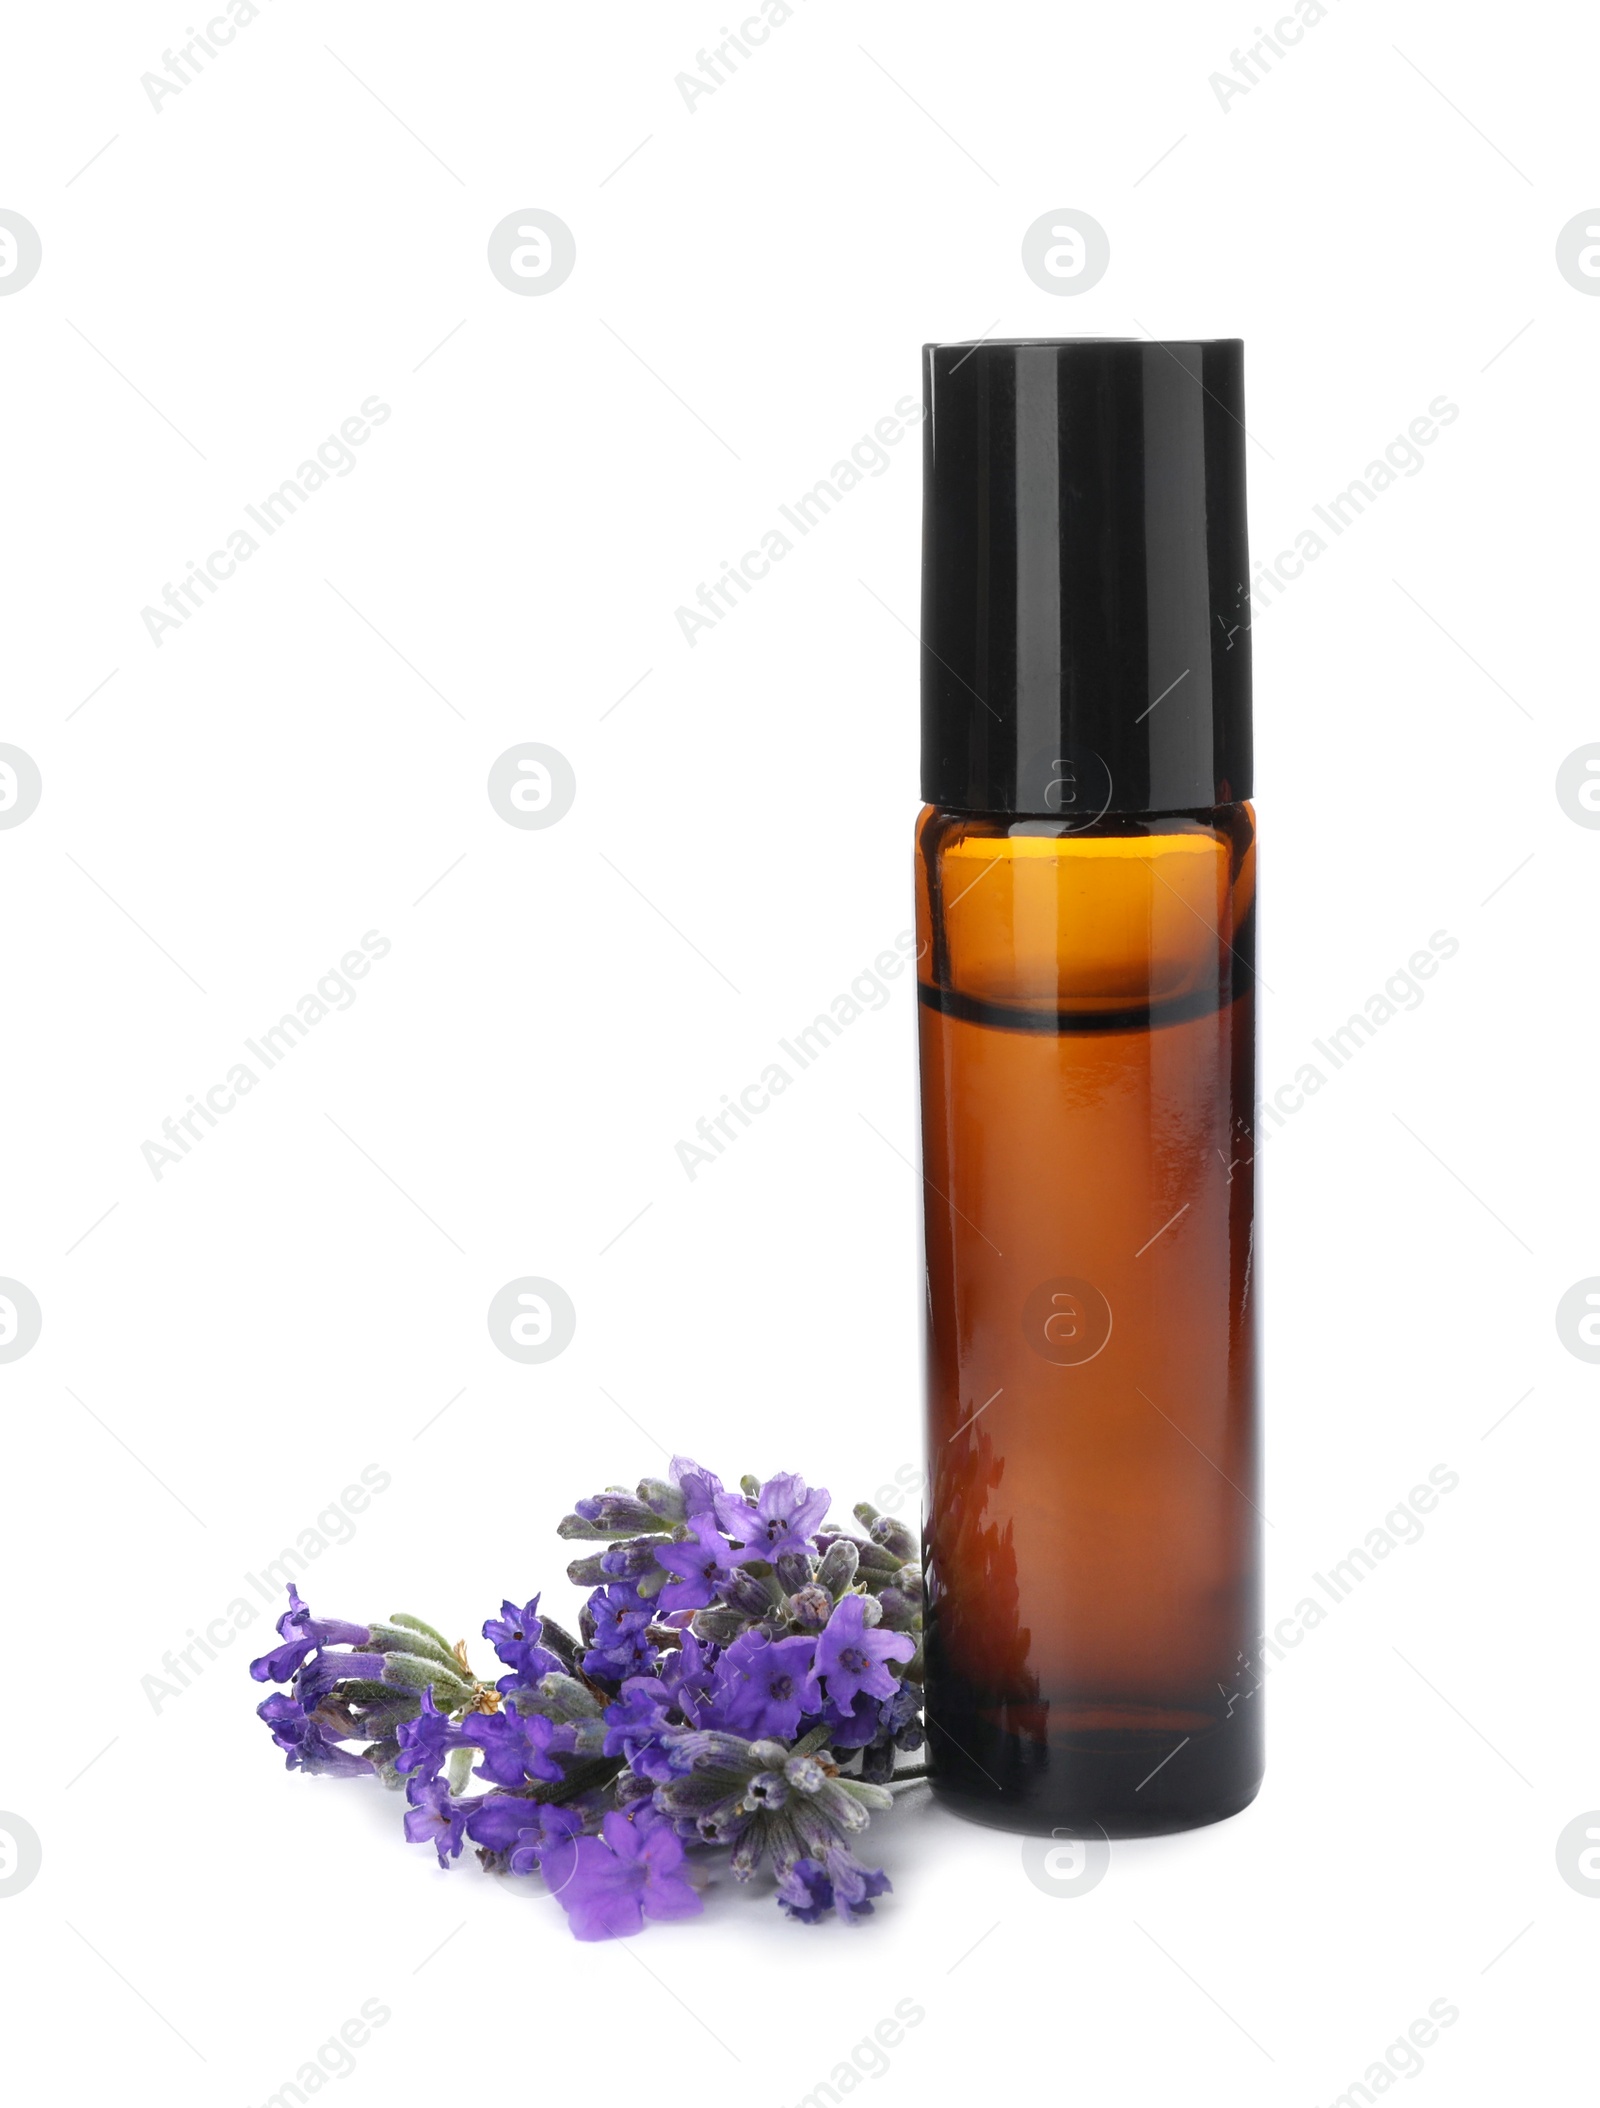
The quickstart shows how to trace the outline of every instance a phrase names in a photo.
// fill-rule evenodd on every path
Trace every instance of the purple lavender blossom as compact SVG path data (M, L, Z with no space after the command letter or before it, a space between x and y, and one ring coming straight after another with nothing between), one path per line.
M777 1901L787 1914L801 1923L812 1924L820 1922L833 1907L833 1886L820 1862L806 1856L794 1862L779 1874L777 1885Z
M634 1772L657 1784L675 1775L662 1735L698 1725L713 1677L712 1654L686 1630L677 1649L662 1653L654 1676L629 1677L623 1683L620 1697L605 1711L605 1754L624 1756Z
M621 1697L605 1710L605 1755L624 1757L631 1769L654 1782L663 1782L672 1774L669 1760L660 1738L671 1724L671 1695L659 1678L635 1677L625 1680Z
M589 1675L616 1681L629 1676L648 1674L656 1662L656 1650L645 1635L653 1613L629 1583L613 1583L594 1592L588 1600L594 1623L594 1641L584 1659L584 1669Z
M817 1643L816 1666L807 1708L816 1710L815 1679L825 1677L828 1697L836 1708L848 1707L862 1691L881 1699L893 1698L898 1682L885 1665L889 1661L909 1661L917 1650L912 1635L866 1627L864 1598L849 1594L840 1601Z
M528 1838L510 1854L510 1872L522 1874L541 1873L550 1892L559 1894L577 1871L576 1841L582 1832L583 1822L580 1814L559 1805L548 1805L539 1808L536 1837Z
M797 1735L818 1642L804 1635L772 1642L753 1629L732 1643L722 1654L713 1694L717 1718L704 1724L719 1725L751 1739L791 1740Z
M514 1673L501 1681L501 1690L536 1685L544 1674L562 1671L562 1662L540 1644L543 1627L537 1613L540 1597L536 1594L528 1603L520 1608L508 1599L503 1602L500 1619L486 1621L482 1629L483 1637L492 1643L497 1657Z
M685 1849L668 1822L614 1812L605 1816L602 1837L580 1837L574 1844L575 1863L558 1896L576 1938L587 1941L628 1936L641 1931L645 1915L665 1921L699 1913L703 1907L699 1894L680 1873Z
M715 1599L719 1587L732 1577L732 1554L711 1513L706 1510L692 1517L688 1526L693 1534L688 1541L657 1547L655 1557L660 1566L674 1576L660 1591L659 1602L664 1611L690 1610L706 1607Z
M530 1779L548 1782L560 1781L565 1774L549 1752L564 1733L567 1748L572 1746L571 1729L561 1730L543 1714L534 1713L524 1719L513 1702L497 1713L471 1714L458 1730L459 1742L483 1751L484 1761L476 1767L475 1775L500 1788L521 1789Z
M890 1891L893 1886L885 1872L864 1867L847 1847L840 1845L824 1850L823 1859L827 1874L833 1885L835 1910L846 1923L858 1923L873 1914L873 1898Z
M276 1691L256 1708L259 1717L268 1725L275 1745L287 1752L286 1769L301 1769L312 1775L351 1776L374 1771L370 1760L331 1741L322 1726L289 1694Z
M338 1683L347 1678L382 1679L386 1659L382 1653L328 1652L319 1650L296 1674L294 1682L295 1693L307 1710L314 1712L321 1701L330 1695Z
M690 1630L681 1630L678 1648L665 1650L659 1658L657 1674L670 1695L670 1702L682 1711L685 1718L692 1718L694 1707L709 1692L713 1678L716 1650L702 1644Z
M740 1497L720 1491L715 1497L715 1513L722 1528L743 1550L744 1559L773 1560L785 1552L809 1553L808 1536L826 1517L832 1496L824 1489L809 1490L803 1476L784 1472L763 1484L754 1505Z
M798 1860L779 1874L777 1899L785 1912L802 1923L815 1924L833 1909L847 1923L856 1924L873 1914L873 1899L893 1888L885 1872L864 1867L845 1846L826 1848L821 1859L809 1857Z
M692 1520L699 1515L713 1512L716 1499L724 1490L720 1479L714 1474L704 1470L687 1457L675 1456L669 1468L670 1481L683 1493L687 1517Z
M843 1707L829 1700L822 1708L822 1718L828 1729L828 1739L836 1749L851 1750L871 1745L883 1731L886 1703L865 1690L861 1690Z
M467 1836L489 1851L506 1854L506 1871L523 1876L541 1871L551 1892L558 1893L570 1881L577 1865L574 1842L582 1827L581 1816L562 1806L537 1803L515 1795L492 1792L466 1819Z
M885 1702L882 1719L884 1732L892 1738L900 1749L910 1751L921 1747L925 1739L920 1717L922 1697L920 1687L901 1681L892 1699Z
M421 1692L421 1711L417 1716L400 1724L397 1730L399 1750L394 1762L396 1771L430 1782L438 1776L449 1753L464 1744L447 1713L439 1711L429 1687Z
M292 1584L288 1585L289 1607L280 1617L275 1628L285 1643L249 1665L254 1680L287 1683L314 1650L328 1645L365 1647L371 1639L371 1628L342 1621L315 1619Z
M444 1867L461 1853L468 1820L480 1805L477 1800L455 1800L442 1779L412 1779L407 1788L408 1810L404 1820L404 1833L409 1842L434 1842L440 1867Z

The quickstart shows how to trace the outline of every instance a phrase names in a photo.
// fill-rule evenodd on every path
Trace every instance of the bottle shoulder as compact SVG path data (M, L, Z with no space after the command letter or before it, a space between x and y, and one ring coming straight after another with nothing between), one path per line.
M973 812L926 804L915 820L918 849L939 849L956 840L1092 844L1131 843L1169 837L1203 835L1227 841L1235 856L1254 841L1257 823L1254 802L1246 800L1210 808L1150 814L1102 814L1089 819L1066 811L1058 815L1015 815Z
M1136 1007L1205 1006L1237 996L1250 979L1255 879L1255 815L1248 802L1198 812L1102 817L1088 826L1066 819L960 813L926 806L917 823L916 865L921 971L927 993L1017 1007L1025 1011L1118 1017Z

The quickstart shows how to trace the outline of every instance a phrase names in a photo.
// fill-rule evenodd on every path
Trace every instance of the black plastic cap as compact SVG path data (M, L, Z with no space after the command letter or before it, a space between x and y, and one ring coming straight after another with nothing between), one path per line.
M922 721L922 795L926 803L962 812L1080 817L1208 809L1249 797L1253 777L1242 343L1236 339L1164 342L1088 338L925 345Z

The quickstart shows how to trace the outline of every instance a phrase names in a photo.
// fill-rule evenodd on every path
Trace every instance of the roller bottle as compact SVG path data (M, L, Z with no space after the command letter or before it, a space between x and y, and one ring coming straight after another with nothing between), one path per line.
M1261 1699L1251 1672L1260 1620L1255 1193L1255 872L1241 344L1083 339L926 347L922 799L915 846L926 1278L928 1706L935 1793L974 1820L1048 1834L1150 1835L1230 1816L1252 1800L1262 1776Z

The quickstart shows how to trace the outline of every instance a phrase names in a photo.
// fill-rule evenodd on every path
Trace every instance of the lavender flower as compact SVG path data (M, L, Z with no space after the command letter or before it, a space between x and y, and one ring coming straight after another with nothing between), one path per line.
M833 1888L820 1861L806 1856L794 1861L780 1874L777 1884L777 1897L781 1908L799 1922L813 1924L821 1921L833 1907Z
M502 1690L534 1683L545 1674L561 1670L564 1664L541 1644L543 1625L538 1615L539 1598L537 1594L521 1609L509 1600L503 1601L500 1619L486 1621L482 1629L483 1637L493 1645L496 1655L514 1674L500 1681Z
M795 1861L778 1879L778 1898L781 1908L802 1923L817 1923L833 1909L846 1923L858 1923L874 1913L872 1899L893 1887L885 1873L862 1866L846 1848L836 1847L825 1851L821 1859L807 1857Z
M644 1915L667 1920L698 1914L703 1907L700 1896L679 1871L684 1861L684 1848L667 1823L612 1812L604 1818L602 1837L581 1837L575 1844L575 1866L557 1895L579 1940L595 1940L632 1935L642 1929Z
M864 1598L850 1594L839 1602L816 1646L816 1677L825 1678L829 1700L837 1707L849 1706L861 1691L881 1699L893 1697L897 1682L886 1666L887 1661L909 1661L916 1652L916 1642L909 1634L867 1629Z
M658 1676L626 1678L619 1699L606 1709L605 1755L622 1755L635 1773L656 1783L671 1777L670 1757L663 1739L669 1732L696 1725L707 1702L713 1673L709 1657L713 1650L703 1649L692 1633L684 1633L677 1648L660 1659Z
M467 1815L464 1829L473 1842L503 1861L505 1871L519 1875L543 1871L548 1886L554 1891L568 1880L577 1863L571 1847L582 1829L582 1815L562 1807L538 1803L523 1796L494 1791Z
M656 1660L656 1650L646 1636L652 1613L629 1583L615 1583L595 1591L588 1601L594 1629L593 1642L585 1656L583 1666L589 1676L618 1681L627 1676L648 1673Z
M689 1519L690 1536L686 1542L660 1546L655 1555L658 1564L676 1578L668 1581L661 1591L659 1601L663 1610L697 1609L712 1604L720 1586L732 1578L732 1555L710 1512L702 1512Z
M371 1638L370 1628L335 1620L316 1620L291 1583L288 1588L289 1609L281 1615L275 1628L285 1643L250 1664L250 1673L256 1681L283 1683L290 1680L314 1650L331 1645L367 1646Z
M681 1492L687 1517L692 1521L697 1515L713 1512L717 1497L723 1493L722 1482L716 1475L705 1471L687 1457L674 1456L670 1468L671 1483Z
M322 1700L332 1695L339 1684L352 1679L374 1680L383 1678L386 1658L382 1653L370 1653L320 1650L295 1673L294 1684L296 1696L308 1711L314 1711Z
M412 1775L420 1781L431 1781L437 1777L450 1753L464 1745L464 1738L453 1725L449 1715L439 1710L430 1691L423 1692L419 1714L400 1726L397 1732L398 1749L393 1766L398 1773Z
M754 1503L725 1493L716 1494L714 1504L718 1522L729 1537L744 1550L744 1558L772 1560L787 1552L808 1552L807 1536L827 1517L831 1497L826 1490L809 1491L803 1476L785 1473L777 1476L762 1485Z
M804 1696L818 1643L803 1636L771 1642L759 1631L749 1631L726 1648L722 1654L715 1691L721 1725L755 1739L791 1740L798 1734Z
M313 1775L350 1776L371 1772L374 1767L369 1759L340 1747L291 1695L276 1691L256 1708L259 1717L268 1725L276 1746L287 1752L286 1768L303 1770Z
M405 1836L409 1842L431 1842L435 1845L440 1866L444 1867L461 1853L468 1818L474 1811L476 1803L455 1800L442 1778L413 1780L406 1790L410 1805L404 1823Z
M831 1744L837 1749L848 1750L866 1749L883 1739L885 1702L863 1689L847 1704L842 1706L830 1700L823 1706L823 1717Z
M873 1913L873 1898L890 1890L892 1885L886 1873L863 1866L847 1848L839 1846L824 1851L823 1863L834 1890L834 1904L839 1916L848 1923L858 1923Z
M515 1703L508 1703L502 1712L471 1715L458 1732L462 1743L481 1749L484 1760L476 1768L476 1775L501 1788L523 1788L530 1780L559 1781L564 1773L549 1752L563 1735L567 1738L565 1747L572 1747L572 1730L558 1728L549 1718L536 1713L523 1719Z

